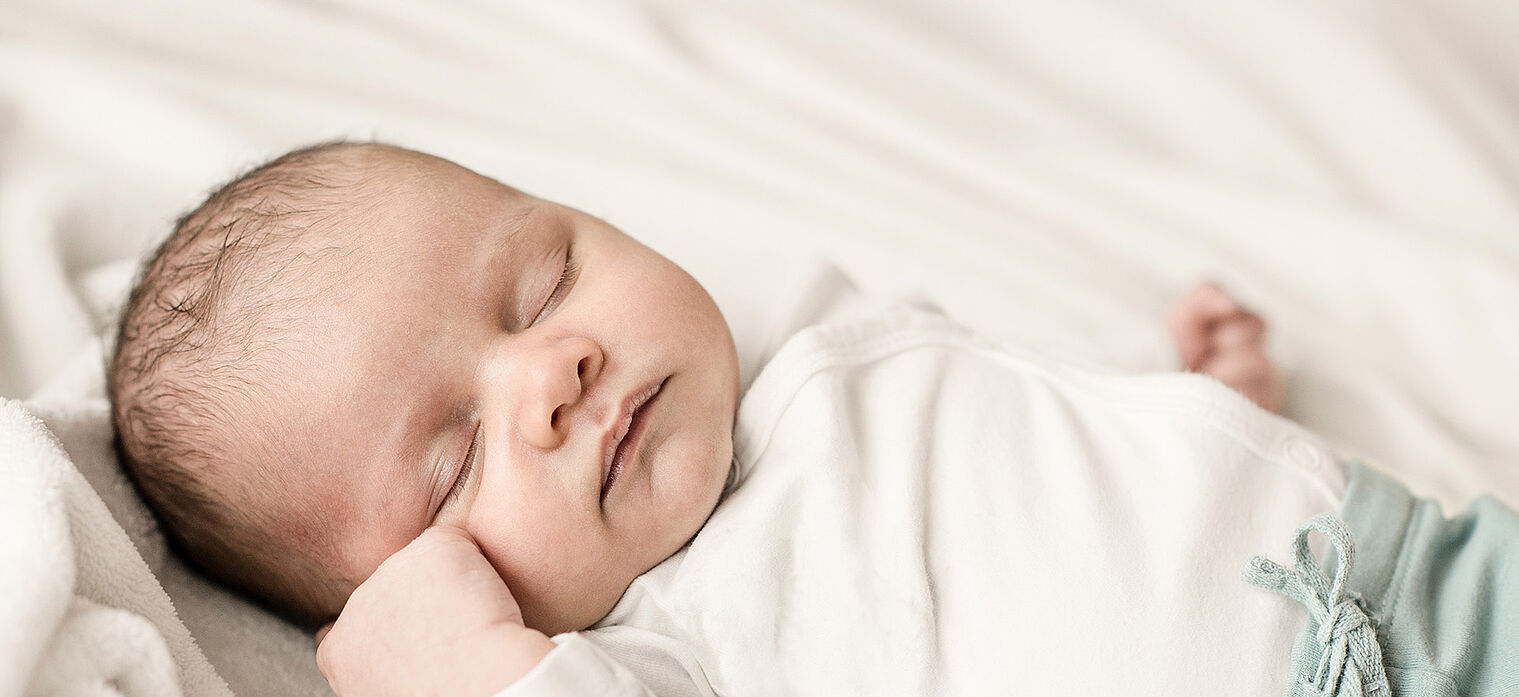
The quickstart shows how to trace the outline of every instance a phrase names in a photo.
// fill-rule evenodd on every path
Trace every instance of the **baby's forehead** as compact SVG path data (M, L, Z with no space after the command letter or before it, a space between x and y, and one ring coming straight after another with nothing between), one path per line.
M386 269L397 265L424 262L438 268L455 263L453 255L466 252L482 233L506 220L509 227L519 227L540 208L541 201L448 161L412 153L420 158L394 157L367 158L345 163L352 185L311 194L309 200L293 202L288 207L298 212L290 221L303 227L287 258L272 260L282 264L299 255L327 261L325 272L341 274L331 268L352 269L361 261ZM304 279L318 283L325 279Z

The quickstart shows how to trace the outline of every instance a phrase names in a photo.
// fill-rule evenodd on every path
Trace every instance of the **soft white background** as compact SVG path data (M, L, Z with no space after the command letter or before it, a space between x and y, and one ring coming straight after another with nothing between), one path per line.
M517 187L600 215L689 268L716 296L742 345L760 331L776 289L797 283L810 257L836 261L877 293L924 292L969 325L1043 350L1142 370L1173 367L1162 318L1178 296L1201 279L1217 280L1272 322L1272 348L1288 372L1287 414L1455 509L1485 491L1519 505L1519 10L1500 0L1210 2L1202 0L1027 2L999 0L523 2L179 1L6 0L0 4L0 396L32 400L78 463L123 522L218 669L236 691L323 692L302 637L196 580L163 553L161 540L109 464L99 391L101 343L139 257L218 182L288 148L334 137L379 138L448 156Z

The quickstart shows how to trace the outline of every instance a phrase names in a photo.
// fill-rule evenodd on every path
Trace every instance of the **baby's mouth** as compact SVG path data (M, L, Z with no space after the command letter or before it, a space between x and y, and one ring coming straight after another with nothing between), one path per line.
M628 410L621 420L616 433L607 452L603 467L605 473L600 494L603 503L620 473L636 454L647 420L648 408L656 399L667 379L667 378L634 394L628 402Z

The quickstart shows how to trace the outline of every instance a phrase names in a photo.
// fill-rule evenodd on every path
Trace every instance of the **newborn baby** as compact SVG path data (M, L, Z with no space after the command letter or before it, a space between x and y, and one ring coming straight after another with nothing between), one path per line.
M1059 588L1104 590L1138 567L1137 586L1175 576L1178 593L1137 587L1105 594L1139 606L1129 627L1099 598L1062 616L1113 618L1109 638L1163 636L1185 589L1236 584L1245 589L1190 594L1200 608L1246 606L1234 634L1261 653L1238 661L1277 692L1300 620L1290 604L1238 581L1244 550L1278 550L1302 518L1336 509L1361 475L1316 440L1203 378L1080 377L988 346L921 309L867 312L861 299L822 313L826 327L799 333L762 373L740 411L737 351L722 315L700 284L674 264L597 218L522 193L441 159L385 145L333 144L292 152L232 182L187 216L145 269L124 314L109 379L120 457L180 551L207 572L311 628L332 621L317 658L339 695L549 693L565 690L679 693L872 692L883 675L903 694L986 687L1068 668L1068 660L1025 654L1027 675L1003 670L1019 645L1063 645L1059 632L997 643L960 602L986 597L999 621L1043 616L1017 593L1013 559ZM963 385L999 386L974 408L1007 420L961 434L979 415L954 411L941 438L907 423L889 431L918 439L898 448L866 446L877 426L851 412L797 416L817 390L870 412L922 383L954 392L956 379L879 377L875 367L913 361L873 347L895 343L1008 377L968 379ZM1185 367L1215 376L1269 411L1281 406L1281 382L1261 350L1263 323L1208 285L1184 299L1170 322ZM1084 469L1032 463L1107 461L1129 453L1152 460L1209 461L1206 469L1142 472L1116 500L1087 496L1096 528L1067 533L1050 503L1097 492ZM899 539L876 539L899 518L880 517L874 502L959 463L999 454L1009 464L919 490ZM964 522L933 500L939 491L975 492L1003 475L1018 494ZM1229 543L1176 539L1175 568L1131 551L1223 519ZM1179 655L1154 684L1172 687L1181 667L1201 684L1238 678L1231 666L1187 667L1200 656ZM864 640L830 668L822 654L874 633L911 657L912 670L880 663L888 650ZM1170 518L1152 508L1187 495L1176 482L1195 483L1194 497L1223 496ZM1216 636L1177 625L1176 641L1232 655ZM1112 414L1066 420L1059 405L1118 403ZM1048 574L1058 555L1078 552L1082 579ZM886 565L831 566L853 549ZM811 534L832 541L832 528L846 531L828 551L807 552ZM976 563L963 554L994 557L993 572L956 575ZM1030 442L1067 433L1058 450L1037 451ZM827 575L858 583L827 595ZM1248 511L1219 492L1252 498ZM1007 431L1006 443L976 439Z

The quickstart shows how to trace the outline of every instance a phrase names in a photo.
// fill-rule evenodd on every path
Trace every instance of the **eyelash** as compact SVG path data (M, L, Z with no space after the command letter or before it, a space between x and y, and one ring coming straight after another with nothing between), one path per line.
M463 463L451 488L440 506L440 510L454 500L465 487L473 468L480 433L478 427L466 452Z
M553 309L557 307L556 298L561 302L569 289L578 278L580 270L579 260L573 254L573 245L567 248L565 264L558 281L551 294L532 322L536 324Z

